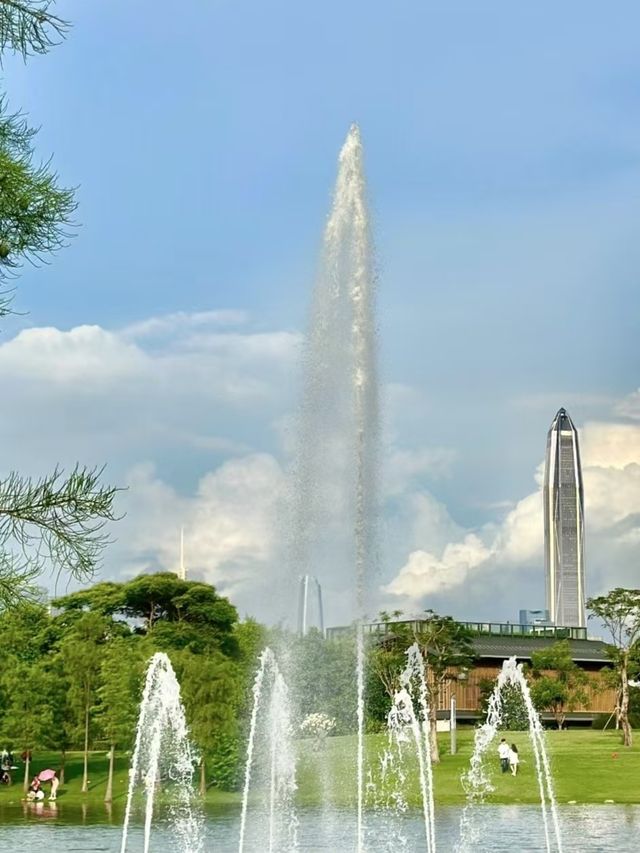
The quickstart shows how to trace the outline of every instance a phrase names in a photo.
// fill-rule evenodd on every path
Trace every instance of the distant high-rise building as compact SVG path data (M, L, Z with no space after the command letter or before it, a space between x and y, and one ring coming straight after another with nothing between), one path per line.
M561 408L556 415L548 433L543 488L544 510L546 601L551 621L560 626L585 627L584 517L583 484L577 431L565 409Z
M308 575L300 576L299 583L298 624L298 633L303 636L306 635L311 625L310 611L309 590L310 585L313 585L315 589L316 617L316 626L324 637L324 619L321 586L315 577Z
M528 610L521 609L519 612L519 622L520 626L524 626L539 625L543 626L551 624L548 610Z

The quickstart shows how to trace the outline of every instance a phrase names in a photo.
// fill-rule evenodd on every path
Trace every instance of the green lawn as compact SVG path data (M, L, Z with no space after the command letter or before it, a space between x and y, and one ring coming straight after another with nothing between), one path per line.
M622 749L617 733L587 730L549 731L547 737L558 802L597 803L612 800L617 803L640 803L640 743L629 750ZM314 752L309 741L299 742L300 758L298 766L299 800L301 804L314 804L322 800L322 790L338 805L352 805L355 797L355 772L354 767L355 737L336 737L327 739L325 748L319 753ZM508 739L518 745L521 758L520 772L516 778L500 774L494 743L488 758L496 791L487 798L490 803L533 803L539 800L534 761L527 733L508 733ZM448 755L448 735L441 735L442 762L434 769L434 784L437 803L458 804L465 800L459 775L467 769L472 747L473 731L463 728L458 731L458 755ZM92 754L90 764L90 792L81 794L82 758L81 753L70 753L67 758L65 785L60 787L58 795L60 805L77 806L83 803L95 806L102 804L106 784L107 756L103 752ZM365 742L367 759L374 781L378 781L380 756L386 744L385 735L368 735ZM128 775L128 757L118 756L114 785L114 807L118 812L124 805ZM16 771L12 787L0 786L0 807L20 803L22 792L20 771ZM419 804L420 796L415 761L408 759L406 798L410 804ZM205 800L210 807L239 804L240 795L210 789ZM59 767L60 755L36 752L33 763L34 772L49 767Z
M621 747L617 733L588 730L548 731L546 737L558 802L598 803L613 799L616 803L640 803L640 743L628 750ZM336 803L352 803L355 784L352 757L354 746L351 738L332 738L327 741L325 758L320 758L304 743L299 769L300 798L305 802L316 802L322 786L322 763L326 761L333 779L333 797ZM491 746L487 759L495 791L487 797L487 802L502 803L539 803L539 793L534 759L528 734L524 732L506 732L509 741L517 744L521 759L518 777L501 774L497 757L497 741ZM460 804L466 796L459 778L468 768L473 746L473 730L458 729L458 752L455 756L449 755L449 735L440 736L441 763L434 767L434 787L436 801L442 804ZM369 735L366 740L366 752L369 765L378 769L380 755L386 744L386 735ZM420 801L417 762L408 760L406 799L409 803L417 805Z

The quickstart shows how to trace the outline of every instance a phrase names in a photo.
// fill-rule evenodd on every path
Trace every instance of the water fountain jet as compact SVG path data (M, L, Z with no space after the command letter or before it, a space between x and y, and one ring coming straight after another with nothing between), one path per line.
M202 820L194 804L193 773L196 760L190 744L184 711L180 697L180 688L168 656L163 653L155 653L149 662L137 726L135 744L129 776L129 782L121 844L121 853L126 853L129 829L136 785L141 782L145 792L144 853L149 853L156 791L164 770L172 784L173 795L168 808L169 816L179 853L199 853L203 849Z
M493 789L482 761L498 730L502 719L502 691L507 684L517 686L521 691L526 708L529 724L529 734L534 754L539 791L545 842L547 853L562 853L563 846L557 807L549 761L546 749L543 728L532 701L527 681L520 664L513 657L504 661L489 702L486 722L475 731L474 751L470 761L470 767L463 779L467 789L467 803L461 816L459 853L471 853L479 848L479 833L474 821L478 811L473 807L483 800L485 795Z

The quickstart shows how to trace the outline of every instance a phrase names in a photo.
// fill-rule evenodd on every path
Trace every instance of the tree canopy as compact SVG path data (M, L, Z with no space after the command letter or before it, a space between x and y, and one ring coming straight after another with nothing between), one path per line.
M629 681L640 672L640 655L638 649L640 645L640 589L615 588L605 595L589 598L586 604L591 616L600 619L611 634L612 642L609 646L609 652L614 670L617 675L618 691L618 699L616 711L618 722L623 732L623 742L625 746L632 746L632 731L629 716L630 697Z
M550 710L553 714L559 729L563 728L567 712L577 705L586 701L585 689L588 682L588 676L573 660L569 642L565 640L553 644L546 648L540 649L532 653L531 676L532 676L531 695L535 706L540 710Z

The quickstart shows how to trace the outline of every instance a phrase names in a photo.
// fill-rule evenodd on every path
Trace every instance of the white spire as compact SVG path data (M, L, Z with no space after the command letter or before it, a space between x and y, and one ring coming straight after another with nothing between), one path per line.
M187 575L186 568L184 560L184 526L182 526L180 536L180 561L179 566L178 575L181 580L187 580Z

